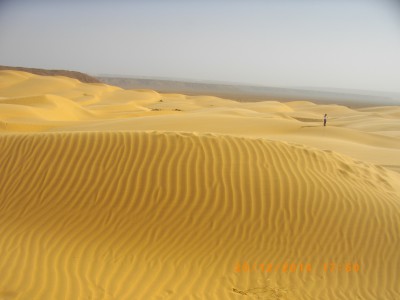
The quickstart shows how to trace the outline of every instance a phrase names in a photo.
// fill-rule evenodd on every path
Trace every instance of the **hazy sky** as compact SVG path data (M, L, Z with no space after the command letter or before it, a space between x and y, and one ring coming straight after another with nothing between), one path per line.
M5 65L74 70L95 74L117 74L246 83L271 86L322 87L349 88L400 92L400 6L396 0L253 0L176 1L160 0L115 1L9 0L0 0L0 64Z

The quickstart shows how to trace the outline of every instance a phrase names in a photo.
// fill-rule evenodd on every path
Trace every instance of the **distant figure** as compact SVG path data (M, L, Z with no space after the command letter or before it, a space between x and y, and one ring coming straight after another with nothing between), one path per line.
M325 114L324 117L324 126L326 126L327 118L327 114Z

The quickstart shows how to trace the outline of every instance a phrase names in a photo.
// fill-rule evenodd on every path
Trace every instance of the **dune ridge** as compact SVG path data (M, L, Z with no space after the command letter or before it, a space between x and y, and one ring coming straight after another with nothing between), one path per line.
M308 101L292 101L286 102L270 101L241 103L230 100L207 96L190 96L178 94L164 94L149 90L127 90L103 84L87 84L71 78L56 76L40 76L25 72L9 71L0 71L0 132L9 133L20 132L77 131L96 131L147 130L228 134L240 136L259 137L308 145L324 150L332 150L352 157L356 159L380 165L400 173L400 124L397 120L400 113L400 106L373 107L356 109L338 105L318 105ZM321 127L323 114L328 112L328 128Z
M396 299L400 296L397 274L400 261L399 215L400 207L399 175L384 168L356 160L340 154L301 145L263 139L214 134L142 131L138 132L79 132L7 134L0 135L0 299L23 299L241 299L244 295L261 299ZM235 272L235 266L246 261L252 263L311 263L313 272ZM329 263L359 263L360 272L323 272L322 264Z

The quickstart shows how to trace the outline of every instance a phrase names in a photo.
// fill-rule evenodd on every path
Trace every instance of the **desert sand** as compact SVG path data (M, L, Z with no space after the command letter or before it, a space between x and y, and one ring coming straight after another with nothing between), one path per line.
M329 300L400 299L400 106L350 109L344 106L303 101L285 102L271 101L242 103L217 97L162 94L149 90L127 90L103 84L90 84L66 77L36 75L18 71L0 71L0 299L248 299ZM327 127L321 124L325 112L328 116Z

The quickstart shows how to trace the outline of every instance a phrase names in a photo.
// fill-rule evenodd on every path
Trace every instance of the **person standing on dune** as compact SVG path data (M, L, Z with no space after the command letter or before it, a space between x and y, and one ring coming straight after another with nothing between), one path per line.
M324 117L324 126L326 126L327 118L327 114L325 114Z

